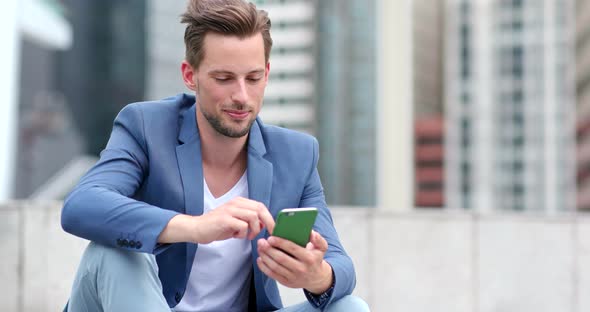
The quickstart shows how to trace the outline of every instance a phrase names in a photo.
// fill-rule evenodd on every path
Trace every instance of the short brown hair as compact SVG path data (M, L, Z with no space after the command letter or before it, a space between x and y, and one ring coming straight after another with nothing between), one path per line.
M204 56L203 43L206 34L210 32L225 35L236 36L240 38L245 38L253 36L259 33L263 36L266 63L268 62L273 41L270 35L271 22L266 11L257 9L253 3L249 3L243 0L190 0L186 12L181 15L181 23L187 23L184 37L186 52L185 56L188 63L196 69L200 64Z

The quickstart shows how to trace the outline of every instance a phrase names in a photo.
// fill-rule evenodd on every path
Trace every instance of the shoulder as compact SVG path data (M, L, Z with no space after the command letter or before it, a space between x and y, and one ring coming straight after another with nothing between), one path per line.
M304 133L288 129L270 125L264 125L260 122L262 136L263 136L268 159L281 168L286 169L292 176L294 172L308 172L314 168L317 164L319 156L319 148L317 139L311 135Z
M162 144L166 142L175 142L178 136L179 126L185 113L187 113L194 104L194 97L182 94L176 96L157 101L151 101L137 102L126 105L119 113L114 122L114 128L123 129L132 134L139 141L146 145L153 141L157 144Z
M266 143L267 150L284 150L286 149L296 153L300 152L307 153L312 152L313 149L317 148L318 143L316 138L309 134L288 129L271 125L266 125L261 123L261 131Z
M195 103L195 97L184 94L179 95L156 101L145 101L132 103L125 106L119 113L114 121L115 125L120 124L132 128L140 127L142 132L151 130L156 131L166 131L172 128L176 129L184 115Z
M318 163L319 155L318 141L312 135L284 128L259 123L266 150L266 154L264 158L273 164L273 176L276 181L280 181L282 189L290 190L294 194L303 194L303 189L308 183L310 178L315 171ZM297 205L300 198L298 196L297 203L294 202L289 205Z
M180 94L175 96L155 101L145 101L132 103L125 106L118 115L133 114L140 114L143 118L148 117L164 117L168 115L173 115L177 117L190 108L195 102L195 98L192 96L184 94Z

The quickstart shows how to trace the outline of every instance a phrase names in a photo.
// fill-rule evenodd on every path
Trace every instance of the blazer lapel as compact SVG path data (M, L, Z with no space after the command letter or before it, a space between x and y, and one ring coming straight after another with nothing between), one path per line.
M248 145L247 174L249 197L251 199L263 203L271 212L270 205L271 193L273 177L273 167L272 163L263 157L266 153L266 149L264 143L259 124L259 118L253 124L250 131ZM258 238L264 237L267 231L266 228L252 241L253 252L256 250L256 242ZM257 256L256 251L252 255Z
M253 124L250 131L248 145L247 173L249 194L250 199L261 202L267 207L269 207L270 203L273 174L273 164L263 157L266 153L266 151L259 124L258 118Z
M272 163L264 158L266 154L266 148L263 139L260 127L260 120L258 119L253 124L249 135L247 169L248 186L250 199L261 202L270 210L270 205L273 176L273 167ZM268 298L268 293L273 293L273 289L267 291L268 277L261 272L256 263L256 258L258 257L257 248L257 240L266 236L267 231L266 228L251 242L252 250L252 259L254 276L253 276L256 295L257 306L260 307L268 305L267 301L275 298ZM278 302L272 302L273 305L280 306Z
M184 213L190 215L202 215L204 202L203 199L203 174L201 152L201 145L196 118L196 107L194 104L191 108L185 111L180 122L179 140L180 144L177 146L176 151L181 178L183 186L184 198ZM187 252L186 273L190 271L198 244L187 243Z

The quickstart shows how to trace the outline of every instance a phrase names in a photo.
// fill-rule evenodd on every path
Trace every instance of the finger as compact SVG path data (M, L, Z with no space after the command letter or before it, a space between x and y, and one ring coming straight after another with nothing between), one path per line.
M309 251L302 247L288 240L274 236L270 236L267 241L272 247L277 248L289 254L293 257L300 260L307 259Z
M292 272L288 271L287 269L282 266L282 264L276 261L271 257L267 255L263 255L259 257L265 266L272 271L274 275L279 277L283 280L287 281L292 280L294 276Z
M257 250L260 257L261 257L264 255L269 256L269 250L274 249L268 242L267 240L263 239L259 239L257 243Z
M256 213L250 210L246 209L242 209L242 207L232 207L227 210L231 216L240 220L246 222L250 230L250 234L248 235L248 239L253 239L261 231L261 226L258 217Z
M270 234L274 229L275 222L267 207L263 204L257 201L256 201L241 197L238 197L234 199L237 206L250 210L255 211L262 225L259 230L261 230L262 226L266 226Z
M268 256L278 263L292 274L297 274L297 272L301 272L305 270L305 265L297 259L286 253L280 249L274 248L271 246L265 250L264 249L264 254Z
M264 204L261 203L257 201L242 197L237 197L231 201L236 205L244 208L249 210L256 211L260 210L261 206L264 207Z
M262 238L257 241L257 246L258 252L259 254L264 253L270 248L272 248L264 238Z
M271 269L267 267L260 257L258 257L256 261L259 268L264 274L282 284L285 285L287 284L287 281L281 276L272 271Z
M249 224L250 231L249 232L248 239L251 240L255 238L258 235L262 228L260 221L257 218L250 223Z
M241 239L246 237L248 232L248 223L241 220L232 218L231 220L230 218L230 227L232 230L232 238L236 238Z
M262 205L262 208L260 213L260 217L262 221L263 224L267 227L268 233L272 234L274 230L275 225L275 221L266 206Z
M262 224L267 227L269 233L270 233L274 230L275 222L267 207L262 203L255 201L249 200L253 207L256 211L260 220L261 220Z

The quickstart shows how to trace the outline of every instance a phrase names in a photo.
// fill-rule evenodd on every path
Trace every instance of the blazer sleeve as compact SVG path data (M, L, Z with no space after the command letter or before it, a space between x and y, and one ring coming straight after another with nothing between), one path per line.
M110 139L98 162L81 180L65 200L61 218L62 228L69 233L102 244L141 252L158 253L165 249L165 245L156 244L158 237L171 218L179 213L132 199L134 195L141 186L144 178L149 172L149 156L147 152L141 108L133 104L125 107L115 119Z
M352 293L356 283L355 271L353 263L341 244L333 223L332 217L326 203L324 194L317 167L319 156L319 146L317 141L314 137L313 144L313 160L310 172L300 203L299 207L314 207L318 208L318 215L315 222L314 229L324 237L328 243L328 249L324 258L331 266L333 270L335 280L333 290L330 298L323 303L319 308L323 310L326 307L332 302Z

